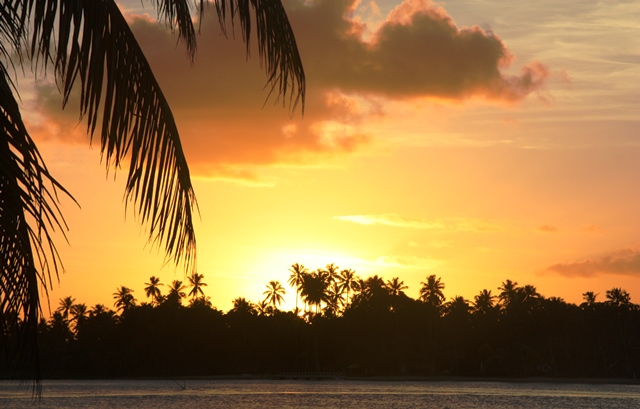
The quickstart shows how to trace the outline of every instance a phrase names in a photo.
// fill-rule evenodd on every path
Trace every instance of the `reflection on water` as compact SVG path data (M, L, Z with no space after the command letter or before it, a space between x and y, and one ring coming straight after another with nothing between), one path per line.
M0 408L67 408L71 409L88 408L160 408L164 409L183 408L266 408L273 409L296 408L438 408L460 409L475 408L505 408L524 407L528 409L539 408L640 408L640 385L557 384L541 383L462 382L439 382L401 381L393 382L371 381L280 381L258 380L191 380L176 382L170 380L134 381L113 381L97 380L93 381L44 381L43 386L43 399L35 404L28 391L11 382L0 381Z

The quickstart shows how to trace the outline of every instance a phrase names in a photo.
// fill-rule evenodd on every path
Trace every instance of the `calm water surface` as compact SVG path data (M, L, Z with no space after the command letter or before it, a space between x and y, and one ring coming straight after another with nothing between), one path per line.
M352 381L348 380L322 381L216 380L190 380L178 383L168 380L139 381L105 380L75 381L44 381L43 386L43 397L39 402L31 399L30 393L16 383L0 381L0 408L14 409L29 408L73 409L132 408L146 409L203 408L229 408L234 409L257 408L279 409L290 408L360 408L364 409L411 408L463 409L474 408L574 408L578 409L601 408L611 409L626 408L640 408L640 385L610 385L531 383L473 382L414 382Z

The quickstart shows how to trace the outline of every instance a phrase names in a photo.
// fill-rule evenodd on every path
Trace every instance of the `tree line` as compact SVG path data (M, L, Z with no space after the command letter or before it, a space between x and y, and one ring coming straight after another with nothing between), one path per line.
M61 299L58 307L49 320L42 319L38 327L39 351L44 377L138 377L151 376L276 375L283 372L314 371L344 372L346 376L428 376L528 377L535 376L568 377L635 378L640 369L640 307L632 303L629 292L617 286L607 290L601 302L596 293L587 290L580 305L565 302L562 298L542 296L533 285L521 285L507 278L495 292L484 288L470 301L459 295L446 299L443 279L431 274L422 282L418 299L406 295L407 286L397 277L386 280L376 275L362 279L351 269L341 269L334 264L312 271L297 263L291 266L288 284L295 290L296 304L292 311L279 310L287 290L275 279L267 284L263 299L255 303L241 297L234 299L232 308L226 313L214 307L203 289L206 285L203 274L193 273L187 277L187 283L177 280L166 286L152 275L144 290L147 301L139 302L130 288L121 285L113 294L115 310L98 303L90 309L69 296ZM0 376L11 376L19 366L19 359L3 355L0 359ZM19 324L5 330L5 339L18 341L21 328Z

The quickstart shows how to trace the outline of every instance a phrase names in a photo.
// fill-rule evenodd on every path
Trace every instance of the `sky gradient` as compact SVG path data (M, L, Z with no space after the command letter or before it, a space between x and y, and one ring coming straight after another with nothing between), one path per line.
M205 15L195 63L191 66L183 48L149 8L141 9L138 0L120 3L173 109L192 174L201 215L196 223L198 272L205 275L206 293L216 307L227 311L236 296L259 302L270 279L286 284L291 264L300 263L312 270L330 263L355 270L363 279L376 273L386 279L398 277L409 286L408 295L417 298L421 280L432 273L443 279L447 299L460 294L470 300L482 289L496 290L505 279L535 285L541 294L580 304L584 291L595 291L602 302L606 290L618 286L630 291L632 303L640 300L640 33L640 4L636 1L503 2L490 1L285 0L307 75L307 101L303 117L299 106L292 114L281 102L269 98L256 50L248 61L240 38L223 38L212 12ZM123 197L126 168L106 176L97 145L91 149L73 104L62 112L55 84L23 82L23 105L30 130L54 176L74 194L82 209L63 199L63 208L69 225L68 242L57 242L66 268L50 297L53 308L67 294L90 306L100 303L113 307L112 294L121 284L132 288L139 301L145 301L143 286L153 274L167 284L176 279L186 281L183 271L163 263L165 257L149 245L133 214L125 212ZM294 307L295 291L287 286L284 309Z

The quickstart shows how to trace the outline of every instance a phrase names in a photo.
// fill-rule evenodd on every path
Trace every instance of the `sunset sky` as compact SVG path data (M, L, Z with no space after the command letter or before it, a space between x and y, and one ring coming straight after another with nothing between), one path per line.
M156 18L155 9L133 0L119 2L174 111L192 175L200 211L196 225L198 272L205 275L205 292L218 309L228 310L234 297L259 302L269 280L278 280L287 287L285 310L294 307L295 290L286 285L291 264L300 263L313 270L332 262L365 278L376 273L386 279L398 277L409 286L408 295L415 297L428 274L441 277L447 299L460 294L470 300L483 288L495 292L505 279L535 285L541 294L580 304L584 291L595 291L603 301L606 290L619 286L630 292L632 303L640 300L640 1L460 0L440 3L417 0L284 0L305 67L308 99L302 116L299 106L292 114L280 101L270 100L256 51L247 62L241 38L223 38L212 8L204 17L195 64L190 65L184 48ZM68 243L57 241L66 268L50 297L54 310L59 298L70 295L90 306L100 302L113 308L113 294L121 284L133 288L138 301L146 301L143 286L153 274L166 284L175 279L186 281L184 270L164 263L164 255L148 244L146 234L122 202L127 169L106 175L97 143L91 148L74 105L63 111L55 84L20 82L25 119L53 175L72 192L82 208L63 198L62 205L69 226Z

